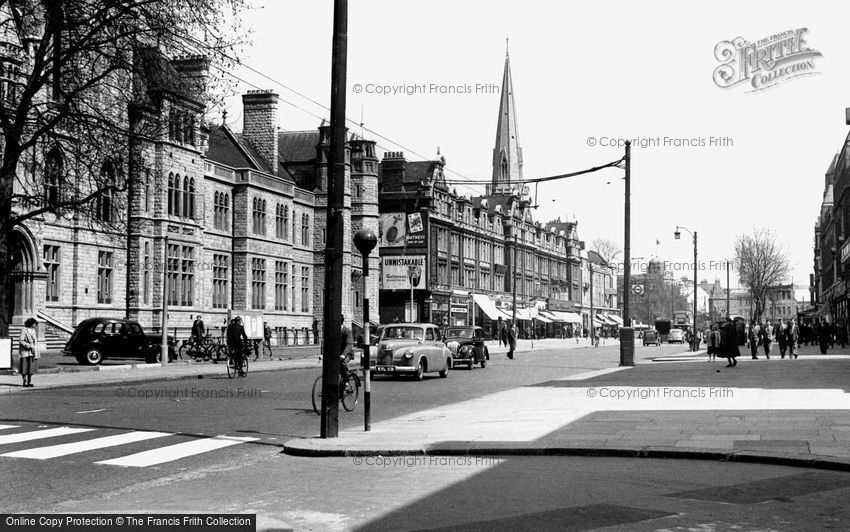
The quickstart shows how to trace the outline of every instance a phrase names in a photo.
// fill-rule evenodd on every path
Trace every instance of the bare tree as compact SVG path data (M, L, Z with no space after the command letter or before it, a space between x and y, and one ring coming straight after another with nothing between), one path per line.
M599 254L606 263L613 265L620 260L622 251L620 247L617 243L607 239L599 238L593 240L591 244L593 250Z
M127 199L143 163L132 147L134 137L151 139L173 124L162 123L163 109L147 96L153 92L174 90L173 72L155 57L205 57L223 72L241 39L241 19L245 0L0 0L0 30L7 35L17 35L19 40L6 47L0 70L0 336L7 334L12 308L12 238L15 228L26 221L52 216L80 221L87 220L105 234L120 235ZM205 86L192 89L212 92L205 79Z
M771 287L783 283L787 279L790 269L787 253L778 242L773 232L765 228L755 228L751 234L739 235L736 240L735 251L735 264L741 284L749 289L753 303L753 318L760 321L766 307L766 301Z

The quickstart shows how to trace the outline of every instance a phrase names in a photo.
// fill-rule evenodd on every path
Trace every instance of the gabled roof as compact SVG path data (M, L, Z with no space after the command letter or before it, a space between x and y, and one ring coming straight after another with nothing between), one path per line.
M225 125L212 128L209 135L209 145L206 156L210 160L232 168L247 168L255 170L261 170L260 162L262 158L250 153L242 143L239 137L235 134Z

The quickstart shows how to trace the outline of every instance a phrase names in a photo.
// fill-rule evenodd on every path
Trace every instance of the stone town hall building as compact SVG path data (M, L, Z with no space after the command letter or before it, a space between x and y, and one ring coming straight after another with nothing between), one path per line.
M71 215L44 214L15 228L12 244L14 263L14 324L35 315L57 329L68 331L85 318L96 316L123 317L126 310L148 330L158 330L162 314L164 273L167 280L168 327L186 337L194 316L201 313L210 329L222 326L229 315L248 311L261 312L281 341L302 343L314 341L313 320L322 318L329 137L328 125L309 131L278 131L278 95L269 91L252 91L242 97L244 119L241 133L236 133L226 124L203 123L203 92L209 68L206 59L194 57L169 60L154 50L146 50L136 58L145 73L151 64L167 75L133 85L152 111L152 119L168 125L159 135L135 142L138 164L131 207L129 244L126 228L110 223L122 218L115 205L126 205L126 197L109 197ZM364 290L358 251L351 251L352 233L363 227L378 231L378 166L374 142L352 136L347 144L345 182L345 236L343 293L352 295L342 303L346 320L363 320L360 299ZM35 156L55 159L42 167L63 175L35 175L21 164L20 180L37 187L79 178L64 146L40 147ZM4 59L25 57L24 49L8 26L2 35ZM119 176L128 174L125 160L103 161L103 170ZM368 289L377 315L377 276L370 276ZM377 256L371 268L378 269Z

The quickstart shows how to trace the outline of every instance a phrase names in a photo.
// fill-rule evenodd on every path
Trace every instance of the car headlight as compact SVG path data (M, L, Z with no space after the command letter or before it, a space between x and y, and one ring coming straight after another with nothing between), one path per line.
M404 358L409 359L410 359L413 357L413 353L409 350L404 353Z

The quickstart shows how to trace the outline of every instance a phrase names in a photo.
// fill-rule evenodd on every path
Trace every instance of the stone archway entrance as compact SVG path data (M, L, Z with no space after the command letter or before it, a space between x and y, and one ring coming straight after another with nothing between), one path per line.
M21 230L16 229L12 233L10 245L12 262L12 272L11 272L13 308L11 324L22 324L27 318L35 315L36 307L34 286L36 278L40 276L39 272L38 257L32 237Z

